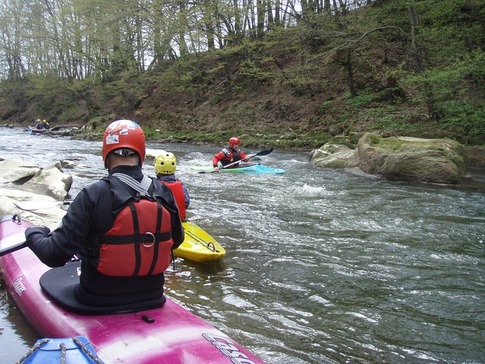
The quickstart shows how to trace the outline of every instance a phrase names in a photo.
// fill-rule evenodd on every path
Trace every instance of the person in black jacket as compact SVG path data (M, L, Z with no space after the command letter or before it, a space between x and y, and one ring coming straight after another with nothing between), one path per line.
M146 177L141 170L145 155L145 136L141 127L135 122L128 120L119 120L110 124L104 132L102 153L104 165L108 170L108 176L82 189L71 204L59 227L52 232L46 227L33 227L26 229L25 233L28 246L43 263L51 267L63 266L74 256L78 256L81 260L80 282L75 291L77 300L83 304L97 306L128 305L147 300L165 302L163 294L164 271L170 263L170 252L184 241L184 233L174 196L168 187L153 178Z

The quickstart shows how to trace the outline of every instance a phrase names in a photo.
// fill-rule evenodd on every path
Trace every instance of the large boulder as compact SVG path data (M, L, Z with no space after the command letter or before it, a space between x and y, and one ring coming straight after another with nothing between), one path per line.
M37 165L31 164L22 160L14 159L9 160L0 160L0 184L4 187L10 187L17 188L24 191L42 195L47 195L60 200L65 199L72 185L73 180L72 176L63 172L60 161L47 168L42 168Z
M311 156L311 161L316 165L323 168L352 168L358 166L358 156L356 152L352 149L347 146L342 144L327 143L320 148L312 151Z
M369 174L379 175L389 179L396 180L444 184L457 184L470 181L466 169L464 149L460 143L447 139L428 139L404 137L390 137L386 138L372 133L366 133L359 139L356 149L351 149L347 147L333 145L329 146L325 145L317 151L311 152L311 162L318 166L338 168L350 168L357 167L362 171Z
M412 181L446 184L458 184L466 180L466 167L463 147L460 143L447 139L427 139L403 137L394 137L384 138L374 134L367 133L360 139L358 144L359 168L366 173L377 174L390 179Z
M58 201L62 201L67 195L71 187L73 180L71 175L63 173L59 162L52 166L47 168L42 168L36 165L31 164L21 160L13 159L11 160L0 160L0 211L1 215L11 215L15 214L35 225L46 225L53 229L59 224L66 211L61 208L62 204L57 204ZM33 202L37 207L31 211L21 208L23 202Z
M8 215L17 215L35 225L46 225L52 230L56 228L59 224L66 211L61 204L55 205L52 202L57 200L44 195L40 195L16 189L4 188L0 188L0 212L1 216ZM18 207L17 204L21 207L21 203L26 201L38 203L39 207L30 211ZM40 207L45 205L45 208Z
M11 183L16 185L20 185L24 183L34 177L40 171L40 167L34 164L29 163L19 159L11 159L7 160L3 159L0 162L0 184L6 185Z
M61 164L62 163L58 162L54 165L47 168L41 168L35 175L35 176L19 187L19 189L39 194L44 194L59 200L63 200L68 196L68 192L72 186L73 180L72 175L66 174L62 171Z

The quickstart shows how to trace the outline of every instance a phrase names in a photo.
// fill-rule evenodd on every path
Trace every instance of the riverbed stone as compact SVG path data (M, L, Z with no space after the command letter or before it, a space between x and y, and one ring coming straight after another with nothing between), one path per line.
M58 200L62 200L68 197L68 192L72 186L73 180L72 175L66 174L62 171L61 164L62 163L58 162L56 164L47 168L41 168L35 176L25 183L18 187L19 189L39 194L44 194L52 197Z
M0 181L3 185L10 184L14 184L19 185L32 178L37 174L38 174L40 170L40 166L18 159L0 159Z
M353 168L357 166L365 174L378 175L393 180L446 184L458 184L470 181L466 168L464 147L459 143L448 139L429 139L409 137L385 137L372 133L366 133L359 140L355 149L340 145L325 145L321 148L311 153L311 162L319 167L334 168Z
M358 166L358 157L354 150L345 145L340 144L327 143L320 148L315 150L311 154L310 159L312 162L320 167L327 168L352 168Z
M11 215L16 214L34 224L39 224L46 225L53 228L58 224L65 212L60 206L52 207L52 201L62 201L67 195L71 187L73 180L72 176L64 173L61 168L59 162L48 168L42 168L31 163L16 159L2 159L0 162L0 209L1 215ZM45 201L47 207L33 211L26 211L19 208L14 203L23 201L39 201L39 203Z
M56 228L66 212L65 207L58 205L53 207L51 203L54 199L50 197L16 189L6 188L0 188L0 212L1 216L8 215L18 215L22 219L28 221L34 225L43 225L47 226L52 230ZM35 201L40 203L45 202L46 206L51 206L44 209L38 209L34 211L26 211L19 208L14 204L17 202L22 202L25 201Z

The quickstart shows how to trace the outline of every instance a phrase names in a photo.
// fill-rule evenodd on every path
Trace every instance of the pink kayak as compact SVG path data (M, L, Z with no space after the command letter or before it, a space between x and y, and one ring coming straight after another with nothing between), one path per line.
M59 338L79 336L87 337L102 360L106 363L167 363L174 364L229 363L240 364L263 363L261 359L214 327L168 298L162 308L149 309L139 312L108 314L84 314L74 313L53 302L40 286L39 281L50 268L46 266L27 248L14 251L6 246L20 239L29 224L7 215L0 223L0 268L7 288L20 309L36 331L43 337Z

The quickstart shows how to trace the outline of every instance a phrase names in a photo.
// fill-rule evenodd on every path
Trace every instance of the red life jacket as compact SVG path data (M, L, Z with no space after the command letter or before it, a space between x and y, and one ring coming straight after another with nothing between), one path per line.
M182 222L186 220L186 202L183 187L182 181L176 181L172 182L164 181L162 179L161 183L162 182L168 187L169 187L173 194L179 210L179 214Z
M219 154L222 154L224 157L220 159L221 165L225 166L234 162L237 161L243 160L246 156L246 155L243 151L239 150L238 151L231 148L227 149L228 148L223 148ZM231 167L234 168L238 166L236 166Z
M116 217L113 226L103 235L99 236L99 261L97 269L100 273L108 276L131 277L153 275L163 273L169 267L173 240L171 234L171 217L169 212L159 201L142 198L138 201L129 201Z

